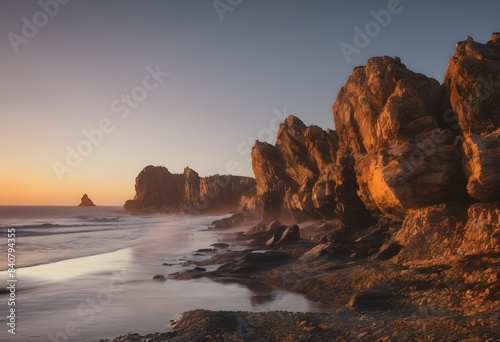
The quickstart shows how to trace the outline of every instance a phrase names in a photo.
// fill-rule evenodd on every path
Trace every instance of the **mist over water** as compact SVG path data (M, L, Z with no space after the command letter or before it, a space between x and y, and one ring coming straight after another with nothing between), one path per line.
M130 332L145 333L168 330L168 321L183 311L194 309L263 311L268 310L312 311L328 311L328 309L302 296L281 291L259 284L240 284L222 281L215 282L205 278L189 281L168 280L164 282L153 281L152 276L159 274L163 275L195 267L181 265L188 260L200 260L210 255L195 255L193 252L218 241L218 233L205 230L216 217L190 217L151 215L134 215L123 213L120 207L0 207L0 231L2 235L0 249L0 277L3 289L6 285L7 228L16 228L16 276L18 280L16 295L16 335L7 334L7 306L3 304L0 319L0 340L27 341L85 341L101 338L109 338ZM1 302L7 302L7 296L4 292L0 297Z

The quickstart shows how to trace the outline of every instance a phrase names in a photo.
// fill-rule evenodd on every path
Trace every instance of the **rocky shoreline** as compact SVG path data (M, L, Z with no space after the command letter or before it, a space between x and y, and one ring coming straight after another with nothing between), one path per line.
M236 251L229 249L203 261L194 263L189 269L181 273L169 274L167 281L207 277L214 281L242 283L256 281L283 290L305 294L329 304L333 308L331 314L273 311L271 303L263 312L213 312L205 310L196 310L183 313L173 323L171 332L145 335L131 334L118 337L112 341L497 341L500 329L500 254L486 254L437 260L405 261L401 256L402 249L395 248L391 235L392 227L388 224L370 228L350 236L338 228L339 220L301 225L299 238L277 245L266 243L275 239L276 231L283 226L272 222L260 232L258 224L232 236L226 244L244 246L244 250ZM213 271L203 271L208 265L222 265ZM322 244L313 240L331 240Z
M202 179L188 168L182 175L174 175L161 168L148 166L136 179L136 198L127 207L134 209L188 208L202 200L219 209L231 204L263 220L236 236L230 243L246 246L244 251L228 251L193 265L200 268L169 275L170 279L185 280L200 277L234 282L257 281L274 287L315 297L339 309L330 315L275 312L256 313L192 311L182 314L170 333L149 337L132 337L138 340L165 341L498 341L500 335L500 32L494 32L487 43L480 43L469 37L457 43L455 53L450 59L443 83L408 69L398 57L372 57L362 66L356 67L338 94L332 109L336 130L324 130L316 126L307 126L292 114L280 125L275 145L256 141L251 154L255 179L224 177ZM241 223L241 215L214 222L213 229L227 229ZM228 185L217 188L220 198L211 189L223 179ZM203 271L207 265L220 265L215 271ZM116 341L129 341L126 335Z

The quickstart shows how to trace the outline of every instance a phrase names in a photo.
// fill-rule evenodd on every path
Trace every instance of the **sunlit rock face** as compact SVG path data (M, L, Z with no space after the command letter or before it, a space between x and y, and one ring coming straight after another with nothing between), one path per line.
M172 174L167 168L160 166L147 166L137 175L135 187L136 194L133 200L126 201L124 208L128 211L144 211L151 212L162 211L172 213L184 213L193 214L213 212L227 212L240 209L242 197L253 190L255 186L254 178L228 175L218 175L206 177L200 177L197 172L187 167L182 174Z
M263 205L263 217L267 222L277 218L282 214L282 208L292 215L296 220L301 221L312 219L331 218L335 216L334 183L335 162L338 137L334 131L324 130L316 126L307 126L297 117L290 115L280 126L277 136L277 141L275 145L263 142L256 141L252 150L252 165L257 184L257 194Z
M346 83L342 88L333 107L333 112L336 128L339 135L339 149L345 155L352 157L357 182L359 186L358 195L374 216L386 215L397 221L402 221L409 210L443 202L460 195L464 186L460 163L459 149L454 145L454 135L450 130L443 127L443 115L449 112L443 104L443 91L437 81L422 74L411 72L398 58L376 57L368 60L365 66L355 68Z
M404 247L397 258L401 260L418 260L443 259L443 261L466 255L494 253L500 253L500 206L499 202L483 203L476 203L468 207L464 202L450 202L409 211L400 229L393 238Z
M500 33L492 33L491 39L485 45L469 39L457 43L455 54L450 58L445 80L445 85L449 98L451 108L457 119L459 128L462 134L461 145L463 153L463 166L467 179L467 192L474 198L483 202L500 199Z

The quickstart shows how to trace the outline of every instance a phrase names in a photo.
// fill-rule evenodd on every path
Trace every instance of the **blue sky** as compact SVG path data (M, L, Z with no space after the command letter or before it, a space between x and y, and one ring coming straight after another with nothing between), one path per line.
M0 60L2 113L0 119L0 161L0 204L74 204L86 191L97 204L120 204L134 195L134 178L148 164L163 165L173 172L180 172L188 165L204 176L215 173L252 174L249 153L253 140L259 137L274 143L275 118L294 113L307 124L315 124L325 128L334 128L331 107L339 90L355 66L364 64L367 58L380 55L399 56L409 69L431 76L441 82L456 42L470 35L477 41L486 42L493 31L500 31L500 2L402 0L398 1L241 0L199 1L128 1L66 0L54 5L55 0L26 1L2 0L0 16L1 41ZM356 26L364 33L367 26L373 30L368 42L347 60L340 47L342 43L355 46ZM392 13L377 31L373 13ZM83 132L95 132L103 124L107 131L89 138ZM127 115L112 108L113 103L128 107ZM69 150L80 155L68 161ZM127 103L122 96L140 100ZM36 32L30 31L25 25L34 25ZM150 70L158 70L155 80Z

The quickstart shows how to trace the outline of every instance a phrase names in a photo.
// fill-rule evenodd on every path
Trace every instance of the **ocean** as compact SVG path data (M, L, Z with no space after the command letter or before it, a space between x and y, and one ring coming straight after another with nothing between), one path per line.
M187 260L196 261L209 257L210 253L195 253L198 249L209 248L229 232L207 231L210 222L222 216L139 215L126 213L119 207L0 206L0 277L2 284L0 291L0 341L90 341L102 338L110 338L132 332L140 334L169 331L169 322L181 312L194 309L263 311L270 310L311 311L328 311L327 307L303 296L263 286L247 286L243 284L215 282L205 278L187 281L154 281L152 277L194 268L194 265L182 266ZM231 249L243 249L240 245ZM255 298L267 298L263 302ZM15 309L13 318L10 309Z

